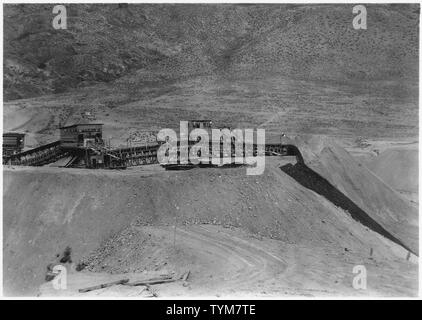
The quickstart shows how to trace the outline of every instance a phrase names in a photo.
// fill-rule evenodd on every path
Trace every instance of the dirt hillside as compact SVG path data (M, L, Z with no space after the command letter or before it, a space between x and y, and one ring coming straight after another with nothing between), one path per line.
M387 184L399 192L410 193L418 193L418 150L416 149L394 148L383 152L369 163L367 164L368 168Z
M9 4L4 7L5 77L5 101L67 91L76 88L111 82L121 78L127 86L138 86L142 83L202 75L224 76L228 74L253 76L259 73L277 73L289 78L305 80L393 80L416 79L418 59L418 33L419 13L417 5L367 5L371 18L371 27L363 32L352 29L353 5L277 5L213 5L155 4L103 5L99 4L67 5L68 25L67 30L54 30L51 25L53 4Z
M21 168L7 169L4 173L4 268L5 292L14 293L33 293L44 280L46 265L50 262L68 246L72 248L72 260L76 262L86 258L103 243L130 226L151 226L211 224L239 228L258 237L273 239L292 245L307 245L329 247L340 252L352 252L367 256L371 246L383 258L391 258L395 255L391 249L392 243L354 219L350 214L323 197L303 186L280 169L280 163L267 164L265 173L261 176L245 176L245 168L219 169L197 169L180 172L163 172L138 168L121 172L50 168ZM135 262L136 270L146 262ZM403 260L406 251L400 253ZM104 271L113 271L106 266ZM97 270L96 263L91 267Z
M401 196L366 167L357 161L345 150L338 145L335 140L327 137L310 136L297 138L296 142L303 156L306 166L328 181L336 189L322 190L323 193L334 198L333 191L338 191L352 201L344 206L354 212L364 211L387 230L404 243L414 252L418 253L418 209ZM340 204L343 203L341 198L334 201ZM317 190L319 186L311 186Z
M257 236L237 227L226 227L208 224L179 225L175 230L173 226L131 226L107 240L83 260L88 264L83 271L68 272L68 289L60 291L54 290L50 282L41 285L40 292L41 296L71 296L84 297L88 296L181 297L224 297L231 298L242 297L247 298L293 296L398 296L403 295L412 296L417 293L417 265L413 256L410 263L403 258L407 254L388 241L369 231L376 239L376 246L371 257L370 252L358 251L326 245L288 243L284 241ZM148 289L141 287L116 286L80 294L77 289L127 277L131 281L172 274L176 276L184 273L187 269L191 271L187 282L177 281L173 283L152 286ZM368 269L368 290L355 290L351 285L354 276L353 267L362 264ZM378 246L380 239L390 249L384 250Z

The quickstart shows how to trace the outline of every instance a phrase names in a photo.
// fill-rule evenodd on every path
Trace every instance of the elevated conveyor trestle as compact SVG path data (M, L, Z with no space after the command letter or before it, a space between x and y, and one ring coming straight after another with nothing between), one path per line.
M126 167L134 166L152 164L158 163L157 154L158 148L159 150L159 145L155 144L154 145L138 146L139 147L124 148L116 149L108 151L108 153L116 158L120 159Z
M78 166L79 160L84 159L89 155L103 155L105 159L109 159L102 168L123 168L127 167L154 164L158 163L157 155L160 145L157 144L133 147L114 149L108 149L101 145L92 145L82 148L65 148L61 146L60 141L57 141L23 152L3 157L3 164L34 166L40 166L55 162L62 158L72 156L71 160L64 166L69 167ZM287 156L292 155L297 157L299 162L303 162L302 158L299 151L295 145L268 144L265 147L265 156ZM224 157L234 158L236 153L233 145L230 154L223 153L223 147L221 150L221 156ZM257 152L257 145L253 145L253 155L256 156ZM85 163L89 163L86 160L82 167L90 167ZM212 154L212 149L210 145L210 154ZM180 153L177 151L178 158Z

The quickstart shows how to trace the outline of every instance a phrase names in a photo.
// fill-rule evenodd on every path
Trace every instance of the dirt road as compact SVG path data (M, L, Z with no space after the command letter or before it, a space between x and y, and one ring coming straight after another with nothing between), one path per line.
M138 242L138 237L129 236L123 242L124 246L118 248L101 263L129 266L143 265L147 268L141 273L107 273L85 271L81 272L70 272L68 279L69 289L61 292L52 289L52 283L47 283L41 286L40 292L42 296L70 295L77 296L128 296L151 297L151 291L158 297L183 296L219 297L288 296L365 296L369 295L380 296L414 295L417 291L414 280L417 273L417 265L403 260L385 260L378 256L371 257L326 247L317 247L289 244L281 241L255 237L237 228L226 228L210 225L177 226L175 234L174 226L141 226L133 227L133 231L147 236L152 240L142 244L146 254L139 255L130 242ZM181 274L186 270L191 270L187 285L180 281L152 286L150 290L143 290L139 287L115 286L81 294L78 289L123 278L135 279L153 277L162 273ZM364 265L368 271L368 290L357 290L352 287L354 265Z
M256 246L249 238L249 241L236 234L228 229L218 228L208 225L202 225L200 226L191 226L188 228L180 228L176 229L176 248L182 248L186 251L195 253L201 265L206 267L205 274L212 277L216 281L215 286L221 288L221 284L224 283L224 287L231 288L246 288L255 287L257 283L268 278L269 274L275 274L284 272L287 268L287 264L281 256L266 249L265 246ZM205 280L197 279L201 282L209 282L209 279ZM165 228L161 232L167 232ZM170 229L169 233L175 231Z

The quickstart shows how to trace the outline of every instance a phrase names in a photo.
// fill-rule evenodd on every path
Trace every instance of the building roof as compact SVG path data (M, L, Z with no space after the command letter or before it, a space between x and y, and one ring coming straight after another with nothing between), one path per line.
M7 132L3 133L3 136L25 136L25 133L11 132Z

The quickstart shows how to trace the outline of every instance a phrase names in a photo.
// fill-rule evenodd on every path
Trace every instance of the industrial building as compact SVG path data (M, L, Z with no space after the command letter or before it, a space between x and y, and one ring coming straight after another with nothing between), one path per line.
M25 134L21 133L18 133L10 132L8 133L3 133L3 141L2 146L3 152L3 156L7 156L18 153L22 152L24 145Z
M103 145L102 132L102 128L103 124L99 123L80 123L82 124L77 124L66 126L60 128L60 141L62 147L86 147L89 145Z

